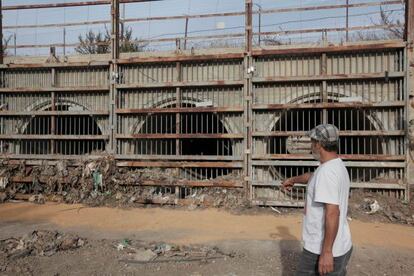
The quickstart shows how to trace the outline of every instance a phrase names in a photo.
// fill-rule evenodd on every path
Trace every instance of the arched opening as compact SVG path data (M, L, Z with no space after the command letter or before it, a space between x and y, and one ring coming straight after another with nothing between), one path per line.
M68 116L56 116L55 121L55 135L102 135L102 133L94 118L88 115L74 115ZM55 140L53 152L57 154L70 155L78 155L89 154L94 151L101 151L105 150L105 142L102 140L92 140L72 139L70 140ZM23 134L30 135L52 135L52 118L48 116L36 116L29 121L25 127ZM36 140L24 140L20 142L20 147L22 154L44 154L51 153L51 143L47 140L42 141ZM64 103L59 103L55 106L57 111L67 111L78 108L72 104ZM43 111L51 111L50 107Z
M176 139L168 139L161 136L160 139L143 139L135 141L134 146L134 154L170 155L205 156L231 156L233 153L233 142L231 139L211 138L182 138L179 142L179 146L177 148ZM226 134L228 131L219 115L212 113L198 113L180 113L180 134ZM136 130L137 134L175 134L177 127L177 115L173 113L171 114L152 114L145 117L142 122ZM198 179L213 178L227 174L229 170L223 173L222 169L205 169L186 169L187 177L194 177ZM182 105L184 107L195 107L194 104L187 103ZM164 107L174 108L175 104Z
M368 110L356 109L330 109L326 111L327 123L333 124L338 127L341 131L372 131L377 129L378 127L375 121L375 113ZM298 110L288 110L282 113L272 128L272 132L308 131L317 125L323 123L323 110L319 109L302 109ZM339 143L339 153L345 155L375 155L383 153L383 138L376 136L372 137L358 136L341 136ZM305 154L310 153L310 140L303 137L294 138L293 137L273 137L268 139L267 150L267 154L289 154L300 153ZM352 180L367 180L376 176L374 171L365 173L363 178L359 175L351 175ZM276 176L282 178L290 177L297 174L297 170L287 169L281 171L280 175ZM296 147L291 145L296 143Z

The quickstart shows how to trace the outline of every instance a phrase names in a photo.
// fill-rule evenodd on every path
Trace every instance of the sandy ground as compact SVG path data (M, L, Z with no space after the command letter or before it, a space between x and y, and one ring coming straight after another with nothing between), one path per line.
M300 249L301 214L287 215L266 212L253 214L233 214L222 210L212 209L188 211L157 208L142 208L126 209L101 207L91 208L80 205L50 204L39 205L27 203L8 203L0 205L0 239L20 236L36 229L58 230L67 233L74 233L89 240L88 245L75 251L63 252L50 257L27 257L16 262L28 268L22 272L46 275L100 274L163 275L291 275L294 271ZM355 249L349 268L349 275L414 275L414 227L394 224L367 223L353 219L350 223ZM200 263L130 264L119 263L119 254L113 245L125 238L133 240L158 241L187 245L192 244L205 244L211 246L217 246L222 250L236 252L237 257ZM5 273L11 275L20 271Z

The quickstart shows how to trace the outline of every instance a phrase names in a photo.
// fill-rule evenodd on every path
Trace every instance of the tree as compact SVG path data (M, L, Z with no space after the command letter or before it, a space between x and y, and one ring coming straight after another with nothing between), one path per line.
M4 37L3 40L3 56L7 56L8 55L8 51L7 50L11 40L13 36L14 35L9 35L8 37Z
M110 47L111 35L108 29L105 27L105 33L101 32L95 33L91 30L85 34L85 38L81 35L78 36L79 41L79 45L75 49L76 52L82 54L99 54L110 53L111 49ZM144 50L148 43L144 43L136 38L133 38L132 32L132 28L121 28L120 39L120 52L139 52Z

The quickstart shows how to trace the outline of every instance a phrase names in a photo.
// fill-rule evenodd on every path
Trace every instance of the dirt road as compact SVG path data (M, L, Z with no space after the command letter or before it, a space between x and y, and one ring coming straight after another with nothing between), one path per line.
M301 215L280 215L276 213L234 214L214 209L188 211L157 208L120 209L103 207L91 208L80 205L50 204L38 205L26 203L8 203L0 205L0 238L4 239L13 236L20 236L36 229L52 229L67 233L73 233L86 238L90 241L85 248L58 254L51 257L29 257L31 266L27 269L35 274L65 275L78 273L95 274L107 273L112 274L167 275L290 275L293 271L300 248ZM350 267L350 275L414 275L414 227L393 224L367 223L354 220L350 222L355 248ZM112 245L118 241L126 238L131 240L162 241L178 244L202 244L218 246L223 250L238 252L235 258L204 263L154 264L126 265L118 262L119 253Z

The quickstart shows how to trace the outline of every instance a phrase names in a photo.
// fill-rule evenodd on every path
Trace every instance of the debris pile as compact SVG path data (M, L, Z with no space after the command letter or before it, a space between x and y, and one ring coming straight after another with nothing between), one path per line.
M0 241L0 253L6 254L7 258L13 260L29 256L52 256L57 252L75 249L83 246L86 242L86 240L72 235L64 234L54 231L47 231L44 230L40 231L34 231L19 238L11 238Z
M414 225L414 202L408 202L391 196L383 195L379 193L369 193L361 191L353 191L349 204L349 216L353 218L358 218L367 221L372 221L389 222L406 224L410 225Z
M174 262L185 262L200 261L205 262L209 260L218 259L222 258L223 259L236 257L235 252L227 253L220 251L217 247L197 246L182 246L161 242L156 242L150 243L139 241L131 241L126 239L114 246L120 251L124 253L119 260L120 262L131 263L151 263Z
M55 201L69 203L81 203L93 206L107 205L112 206L133 206L141 204L182 205L194 209L200 207L218 207L231 208L245 206L245 197L242 189L208 188L186 188L179 183L183 180L179 170L167 168L147 168L133 169L116 166L116 162L112 156L107 156L100 159L74 163L69 160L63 160L52 162L43 162L42 165L32 166L26 165L26 161L15 161L3 160L0 172L0 203L10 199L21 199L40 204L49 201ZM239 180L240 176L231 173L212 180L203 181L216 181ZM182 191L187 189L191 189L190 193ZM151 186L151 182L156 184Z

